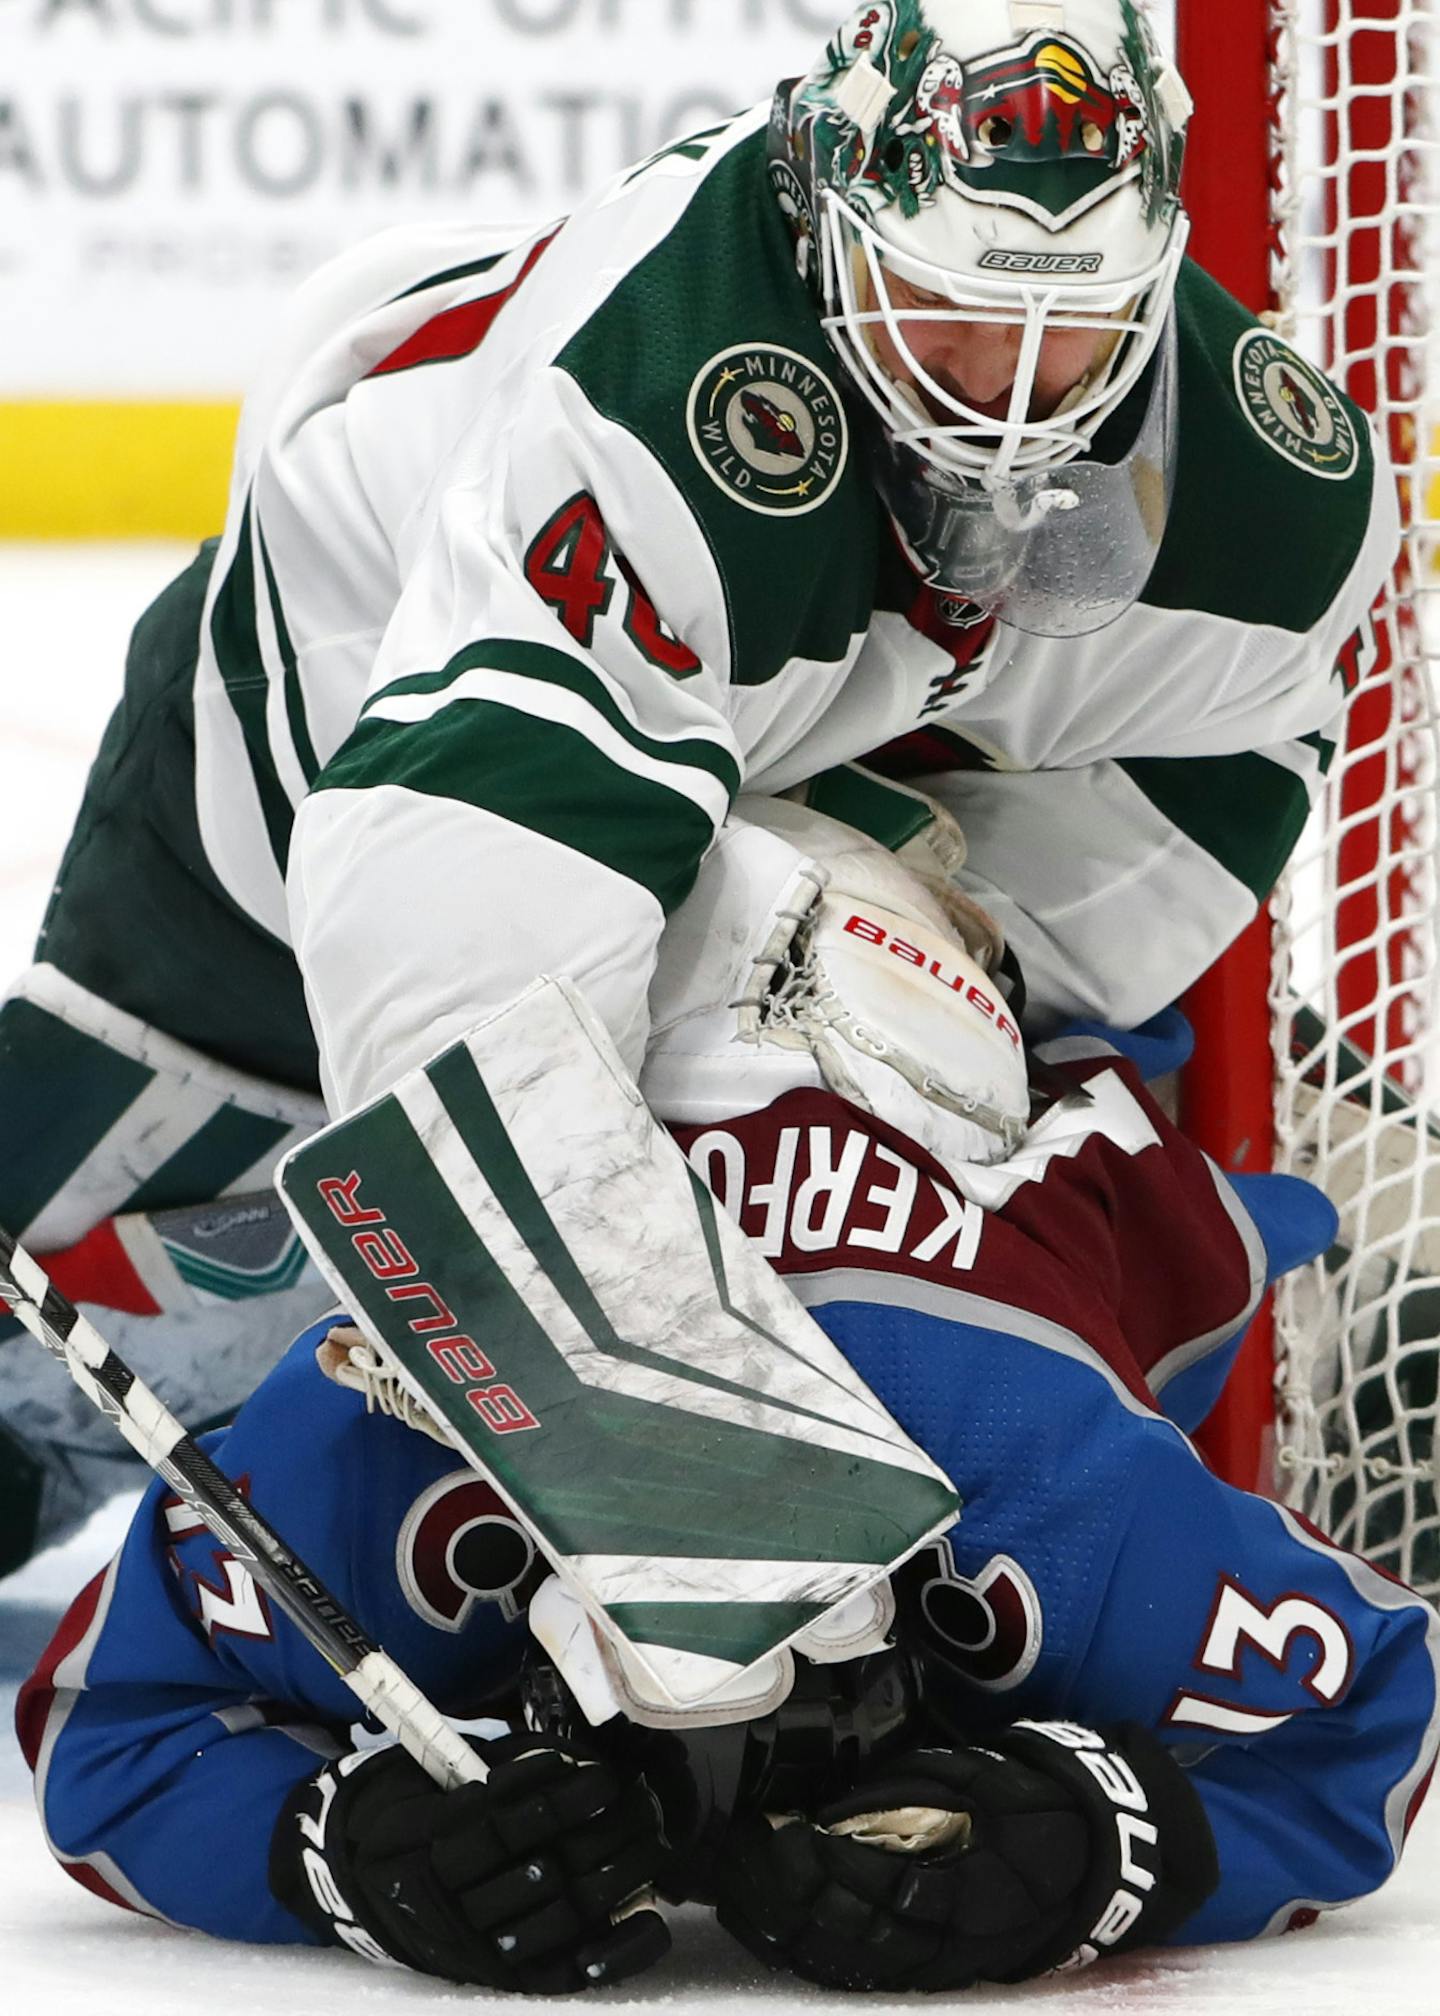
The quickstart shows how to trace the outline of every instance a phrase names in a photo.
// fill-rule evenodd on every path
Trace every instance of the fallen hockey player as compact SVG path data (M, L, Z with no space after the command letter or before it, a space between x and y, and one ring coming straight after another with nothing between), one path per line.
M118 1903L235 1940L327 1943L479 1987L557 1992L621 1978L661 1957L668 1935L642 1889L713 1902L724 1927L767 1963L824 1984L887 1991L1018 1980L1153 1943L1242 1940L1287 1930L1386 1881L1426 1788L1436 1752L1440 1624L1426 1602L1269 1503L1217 1481L1185 1437L1213 1402L1266 1279L1325 1248L1334 1228L1330 1206L1292 1178L1227 1179L1177 1133L1143 1087L1142 1073L1176 1061L1171 1022L1129 1038L1076 1024L1029 1059L989 977L994 931L937 876L918 881L882 851L791 806L732 823L672 926L657 977L644 1090L699 1174L889 1412L959 1487L961 1521L901 1567L877 1629L840 1662L796 1658L790 1695L723 1727L624 1713L584 1724L585 1675L559 1670L526 1629L556 1587L525 1528L445 1433L426 1432L360 1336L337 1318L310 1327L212 1448L364 1624L455 1719L528 1714L531 1732L493 1744L489 1784L440 1793L401 1750L352 1747L350 1695L160 1482L149 1490L118 1558L79 1597L22 1695L17 1714L51 1849L84 1886ZM524 1161L564 1241L563 1142ZM745 1480L695 1466L719 1524L745 1507ZM602 1228L621 1252L637 1228L620 1214Z

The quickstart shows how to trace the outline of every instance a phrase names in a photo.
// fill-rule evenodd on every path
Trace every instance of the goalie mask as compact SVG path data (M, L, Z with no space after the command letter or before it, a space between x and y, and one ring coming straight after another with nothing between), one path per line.
M938 588L1040 634L1080 634L1115 619L1143 588L1165 528L1175 427L1174 344L1164 341L1188 226L1177 196L1188 96L1177 72L1163 61L1136 0L877 0L856 9L807 78L780 88L771 135L770 180L796 241L798 267L820 295L826 334L876 420L875 480L921 573Z

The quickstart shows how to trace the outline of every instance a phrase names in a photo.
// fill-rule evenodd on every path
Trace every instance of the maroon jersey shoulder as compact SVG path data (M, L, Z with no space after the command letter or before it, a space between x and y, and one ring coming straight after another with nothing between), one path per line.
M1240 1321L1254 1296L1252 1256L1239 1228L1240 1208L1205 1158L1166 1118L1126 1060L1107 1052L1056 1067L1065 1092L1035 1124L1016 1155L999 1164L948 1171L908 1138L835 1096L820 1091L792 1091L763 1109L722 1124L673 1130L697 1174L783 1276L829 1273L876 1277L875 1299L894 1302L903 1282L917 1283L915 1307L1004 1328L1004 1313L1059 1326L1096 1352L1143 1398L1149 1371L1180 1348ZM863 1279L846 1291L863 1300Z

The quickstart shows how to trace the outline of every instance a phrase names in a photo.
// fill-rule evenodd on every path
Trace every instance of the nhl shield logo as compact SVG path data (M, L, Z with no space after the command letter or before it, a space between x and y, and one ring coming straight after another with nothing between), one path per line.
M767 514L800 514L816 510L833 492L848 457L848 431L843 406L829 378L808 359L779 345L759 344L732 347L711 359L695 377L688 400L687 425L694 451L714 481L742 506Z
M1332 481L1350 477L1360 459L1357 429L1337 393L1314 367L1266 329L1252 329L1242 336L1234 351L1234 380L1241 405L1252 426L1280 456L1315 475Z

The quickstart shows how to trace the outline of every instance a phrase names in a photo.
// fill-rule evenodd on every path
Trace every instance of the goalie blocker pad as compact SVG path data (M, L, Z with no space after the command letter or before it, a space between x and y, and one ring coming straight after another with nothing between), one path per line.
M624 1670L626 1702L647 1701L660 1719L704 1706L755 1714L777 1695L776 1656L954 1522L959 1503L949 1480L911 1440L720 1209L644 1104L604 1029L568 982L543 979L384 1095L291 1153L276 1179L306 1243L381 1356L463 1455L513 1504Z

